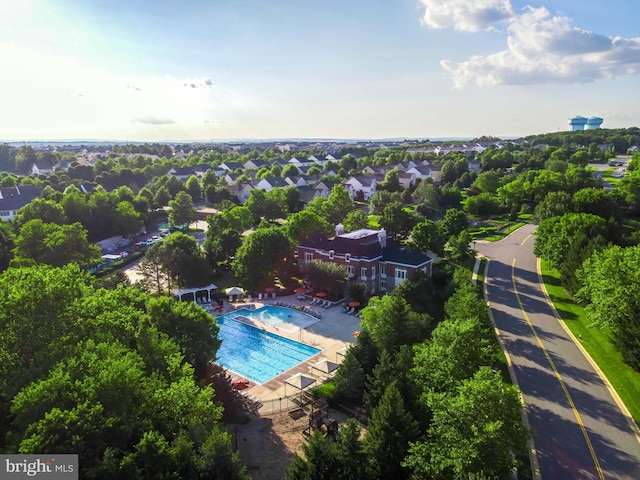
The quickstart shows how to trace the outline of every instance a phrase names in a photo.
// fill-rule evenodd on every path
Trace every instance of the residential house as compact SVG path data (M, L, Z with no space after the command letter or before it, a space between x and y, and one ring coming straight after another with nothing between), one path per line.
M193 167L195 173L198 178L202 178L207 171L213 170L217 177L219 178L228 171L219 167L215 167L207 164L201 164Z
M243 165L239 162L224 162L220 164L220 168L225 170L229 172L233 172L237 169L242 169Z
M196 176L196 173L193 167L172 167L167 173L167 177L175 177L183 181L185 181L192 176Z
M277 187L285 188L290 185L284 180L280 177L267 177L252 183L253 188L254 188L266 191L270 191Z
M14 218L20 208L21 208L36 198L39 197L43 189L43 187L31 185L23 185L21 186L0 188L0 218L4 221L8 221Z
M315 260L319 260L345 266L349 282L359 281L364 284L368 295L386 292L391 290L419 270L431 276L431 267L433 259L425 253L395 242L388 238L384 229L380 230L362 229L347 233L343 231L342 225L336 225L336 236L330 238L317 234L299 243L296 248L299 267L303 270L306 265Z
M367 175L369 176L353 176L342 183L348 191L350 196L352 199L360 192L362 192L363 198L366 202L375 194L377 182L382 180L381 176Z
M300 187L309 185L309 183L305 177L301 176L288 176L284 178L285 181L288 185L296 187Z
M247 169L253 170L257 170L263 167L265 167L269 168L270 164L265 160L253 159L255 160L248 160L248 161L244 163L244 168Z
M313 187L316 192L314 198L318 196L323 197L321 198L327 199L333 188L338 182L323 180L316 183Z
M45 162L37 162L32 165L32 174L37 175L44 174L48 175L53 173L53 169L51 165Z
M410 172L400 171L398 173L398 179L400 184L404 189L409 188L414 185L417 179L417 178L416 174Z
M431 177L432 173L432 169L430 166L422 165L417 165L419 166L412 167L407 170L406 173L414 174L416 178L423 179Z

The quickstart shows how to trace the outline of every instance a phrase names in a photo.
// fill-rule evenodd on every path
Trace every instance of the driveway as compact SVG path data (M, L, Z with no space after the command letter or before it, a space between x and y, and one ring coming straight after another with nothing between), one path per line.
M539 479L640 479L640 441L627 416L622 413L612 394L572 337L560 324L541 287L533 249L535 225L526 225L497 243L477 243L476 249L489 259L485 280L485 292L499 336L511 364L511 370L522 392L535 446L534 464Z

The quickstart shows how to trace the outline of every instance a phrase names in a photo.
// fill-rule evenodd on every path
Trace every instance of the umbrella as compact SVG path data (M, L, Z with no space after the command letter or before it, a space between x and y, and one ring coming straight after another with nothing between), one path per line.
M244 295L244 291L242 288L235 286L234 287L230 287L225 290L226 295Z
M300 288L297 288L293 291L297 294L301 294L305 293L306 289L302 287L298 287Z
M332 372L338 368L338 364L330 361L328 359L324 359L311 366L313 368L322 372L326 374L328 374Z
M276 291L277 290L273 287L267 287L266 289L265 287L265 292L271 293Z
M328 295L327 292L321 292L323 291L316 293L316 296L319 297L326 297Z
M348 306L351 307L356 307L360 306L360 302L356 301L352 301L348 303Z
M286 388L287 384L292 386L296 388L301 391L300 392L317 381L314 378L306 376L301 373L298 373L286 380L285 381L285 397L286 395Z

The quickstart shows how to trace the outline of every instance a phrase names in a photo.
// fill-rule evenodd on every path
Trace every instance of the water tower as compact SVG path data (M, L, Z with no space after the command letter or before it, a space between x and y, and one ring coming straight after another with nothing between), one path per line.
M603 122L603 119L598 117L590 117L587 121L586 125L586 129L589 130L598 129Z
M585 126L588 122L587 118L579 116L578 116L571 118L568 122L572 127L572 131L584 130Z

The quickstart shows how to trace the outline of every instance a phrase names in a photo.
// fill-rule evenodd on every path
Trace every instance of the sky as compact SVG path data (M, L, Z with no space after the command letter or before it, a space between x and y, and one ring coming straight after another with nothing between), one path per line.
M473 137L484 135L511 137L568 130L568 118L578 115L604 117L603 129L640 126L640 29L638 0L200 0L1 0L0 7L0 139L6 141L39 140L196 141L252 139L313 138L351 139Z

